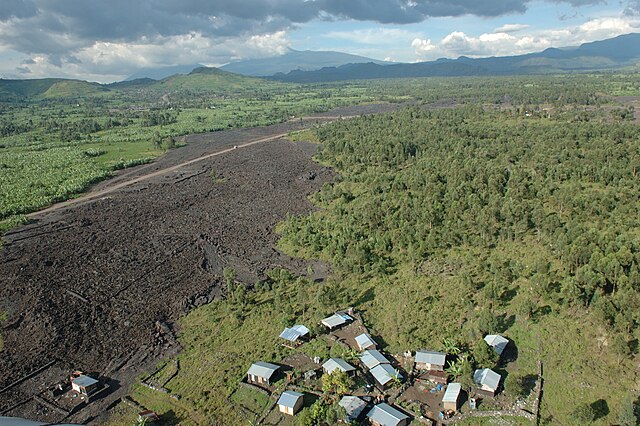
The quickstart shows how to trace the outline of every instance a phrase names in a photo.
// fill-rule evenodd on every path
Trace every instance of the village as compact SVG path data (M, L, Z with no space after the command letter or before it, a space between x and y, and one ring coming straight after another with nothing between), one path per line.
M499 372L490 368L480 368L472 371L467 384L449 381L451 374L447 371L459 353L453 348L450 353L422 348L395 355L385 353L367 329L360 314L349 308L334 313L320 322L322 332L314 337L307 326L298 324L285 328L278 337L279 343L291 349L292 354L281 360L256 360L248 369L237 392L245 395L234 398L246 412L255 416L252 424L282 425L297 424L296 419L305 407L310 407L320 400L338 403L336 423L357 425L366 424L377 426L403 426L409 424L443 425L454 424L468 417L509 415L534 420L539 402L539 392L532 392L532 398L512 404L510 397L501 402L504 391L503 378ZM317 339L323 339L340 348L343 356L324 359L305 353L305 345L312 347ZM500 335L486 335L483 341L495 354L499 361L515 343ZM254 402L268 398L264 408L249 404L243 406L242 401L252 400L251 393L255 395ZM539 377L537 389L541 382Z

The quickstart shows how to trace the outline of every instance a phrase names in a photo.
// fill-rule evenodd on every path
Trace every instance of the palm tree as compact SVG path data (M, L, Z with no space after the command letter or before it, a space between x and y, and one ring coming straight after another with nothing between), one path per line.
M457 343L452 339L444 338L442 344L443 349L447 354L456 355L460 354L461 350Z

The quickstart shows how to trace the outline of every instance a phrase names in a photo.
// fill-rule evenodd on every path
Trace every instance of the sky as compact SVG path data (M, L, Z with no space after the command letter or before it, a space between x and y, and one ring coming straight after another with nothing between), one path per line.
M640 31L640 0L294 0L0 0L0 78L28 78L61 77L103 82L120 81L140 69L189 64L219 66L232 61L280 55L290 50L335 50L387 61L416 62L442 58L500 56L535 52L550 47L565 47Z

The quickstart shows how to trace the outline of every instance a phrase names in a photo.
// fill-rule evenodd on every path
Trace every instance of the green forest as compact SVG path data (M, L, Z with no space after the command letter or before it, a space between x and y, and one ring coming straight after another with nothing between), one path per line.
M546 363L545 418L550 425L575 419L575 406L605 400L607 410L593 416L613 423L638 379L631 359L638 353L640 314L640 247L638 238L640 187L637 170L640 160L640 128L631 121L586 120L562 115L551 118L471 106L463 108L430 111L418 107L385 116L365 117L317 129L317 137L323 145L317 160L335 168L340 177L312 198L321 210L309 216L292 218L280 227L282 248L295 255L330 261L341 280L337 287L366 311L393 351L422 346L437 347L446 338L472 348L486 333L507 333L519 349L519 358L506 369L510 376L533 374L536 357Z

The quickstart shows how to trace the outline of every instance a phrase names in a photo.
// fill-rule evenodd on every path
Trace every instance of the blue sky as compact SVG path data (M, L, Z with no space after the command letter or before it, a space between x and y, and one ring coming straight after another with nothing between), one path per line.
M548 47L564 47L640 31L640 0L603 1L599 0L495 0L488 2L473 0L288 0L88 0L0 0L0 76L7 78L71 77L103 82L120 80L141 68L200 63L215 66L236 60L279 55L291 48L298 50L337 50L384 60L408 62L433 60L442 57L511 55L543 50Z

